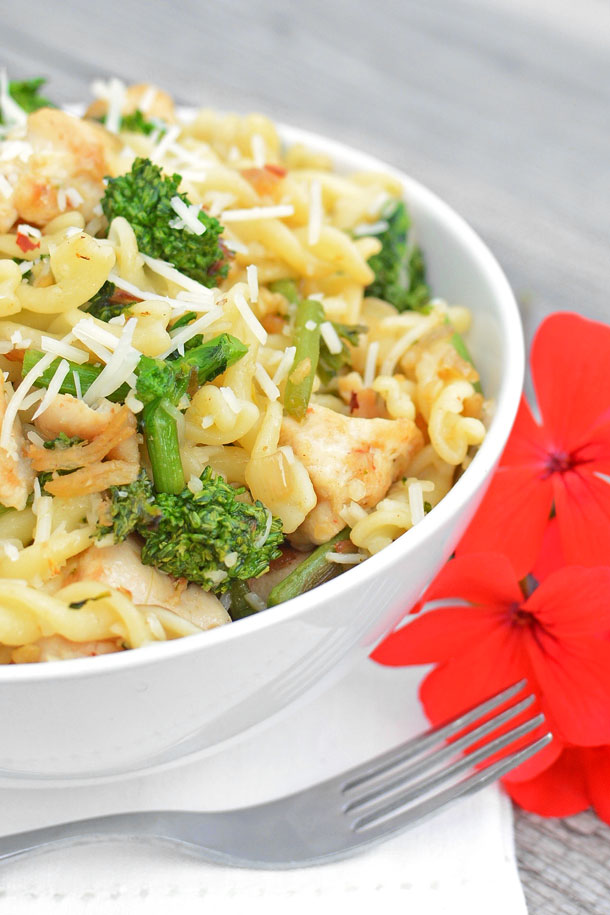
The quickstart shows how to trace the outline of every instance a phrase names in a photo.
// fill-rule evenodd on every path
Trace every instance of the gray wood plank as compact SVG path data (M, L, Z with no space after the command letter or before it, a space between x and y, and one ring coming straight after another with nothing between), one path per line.
M108 0L103 5L64 0L52 5L44 0L4 0L2 5L4 60L15 78L43 73L50 77L49 92L60 101L79 100L94 77L111 75L155 82L184 102L245 111L257 108L275 118L314 129L377 154L423 181L458 209L485 238L501 261L520 299L528 337L546 312L566 308L603 320L609 320L610 162L610 6L603 0L379 0L374 5L343 0L275 0L208 2L181 0L180 5L132 0ZM610 830L589 813L558 822L518 813L515 827L520 868L531 915L610 914Z

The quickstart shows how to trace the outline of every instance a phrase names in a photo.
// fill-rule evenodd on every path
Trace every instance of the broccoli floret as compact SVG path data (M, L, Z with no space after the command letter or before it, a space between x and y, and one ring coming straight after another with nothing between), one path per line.
M186 195L177 192L182 179L179 175L163 176L160 168L148 159L136 158L130 173L116 178L109 178L105 194L101 201L103 210L109 222L115 217L122 216L131 224L137 239L139 249L147 255L168 261L184 274L207 286L213 286L228 273L227 253L219 239L223 229L220 223L200 209L197 213L197 218L204 228L203 234L195 234L187 228L178 227L180 220L170 201L177 197L187 205L191 205Z
M194 493L187 487L177 494L154 493L151 483L143 477L128 486L111 488L111 524L98 528L99 536L112 532L116 540L121 540L134 530L143 538L141 561L175 577L197 583L207 590L223 593L231 586L232 581L257 577L267 571L270 561L280 556L279 547L283 540L281 519L272 518L269 526L269 512L259 500L251 504L239 498L246 492L244 487L234 489L219 476L214 476L210 467L206 467L201 476L202 490Z
M351 354L347 344L354 347L358 345L360 334L366 333L367 327L360 325L348 325L337 322L331 322L342 343L342 350L338 353L331 353L322 336L320 343L320 352L317 372L323 384L328 384L331 379L338 374L343 367L351 363Z
M380 213L380 221L386 225L376 236L382 244L381 250L367 261L375 274L375 279L366 289L367 295L378 297L395 306L398 311L413 310L424 310L430 299L430 292L425 280L425 266L422 253L419 248L408 243L410 221L405 204L399 200L390 200Z
M28 114L44 107L56 107L51 101L39 94L40 89L46 82L45 78L41 77L23 81L10 81L8 84L8 93L21 109ZM4 112L0 110L0 123L5 123Z
M155 502L155 496L152 484L143 471L137 480L129 485L110 488L110 502L108 509L110 516L110 524L100 524L97 530L97 538L112 534L116 542L123 542L128 535L140 527L146 527L154 524L160 515L160 510Z

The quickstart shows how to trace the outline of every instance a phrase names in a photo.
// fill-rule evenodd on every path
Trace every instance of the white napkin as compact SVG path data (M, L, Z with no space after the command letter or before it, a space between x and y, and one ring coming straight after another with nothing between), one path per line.
M497 787L492 787L449 808L435 818L349 859L311 868L276 872L228 868L207 864L178 849L128 840L97 841L0 863L0 910L15 915L107 915L167 915L168 906L175 906L180 914L241 915L282 915L315 907L316 915L334 915L341 905L376 905L387 915L408 912L418 915L522 915L526 910L514 858L510 804ZM396 744L426 727L415 693L422 670L382 668L367 659L328 692L214 756L183 763L168 770L88 787L58 788L0 788L0 833L4 834L56 822L129 809L219 809L254 803L299 789L357 763Z

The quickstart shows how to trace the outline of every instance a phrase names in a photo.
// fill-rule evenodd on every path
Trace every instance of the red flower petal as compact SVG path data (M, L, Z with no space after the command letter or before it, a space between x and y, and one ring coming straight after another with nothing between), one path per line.
M586 780L589 798L599 817L610 825L610 747L600 747L581 749L581 755L585 762L586 772Z
M610 484L592 473L579 468L575 471L552 475L552 481L563 552L568 562L573 564L594 565L610 564Z
M610 408L610 396L608 384L608 367L610 363L610 328L572 313L556 313L547 318L540 326L533 343L530 360L539 407L545 425L557 447L570 451L586 439L589 431Z
M454 606L425 612L392 633L372 652L371 657L374 661L389 666L401 666L425 664L445 661L455 657L470 649L493 630L499 627L504 628L505 614L491 608L460 606Z
M560 757L548 768L531 780L518 782L503 780L504 786L511 797L517 804L527 810L543 816L563 817L572 815L587 809L590 805L583 763L580 755L580 751L574 748L563 749Z
M553 573L534 591L523 605L523 609L534 614L537 620L552 637L565 643L568 639L579 639L605 636L610 633L610 567L584 568L576 566L568 566ZM610 684L610 670L607 677Z
M510 627L502 627L481 640L469 651L465 651L459 656L441 665L427 675L420 687L420 698L429 720L435 724L441 723L476 705L526 676L532 685L531 671L527 657L520 649L519 641ZM516 778L529 778L550 765L562 750L562 744L554 741L511 773ZM531 707L511 722L505 725L486 738L487 742L534 714ZM518 748L528 743L536 736L542 736L549 728L544 725L515 743L511 748Z
M586 746L610 743L610 643L589 639L561 643L543 631L535 632L526 643L535 678L540 687L543 708L553 731L563 742Z
M562 551L559 527L556 517L552 517L549 521L545 529L539 555L532 569L532 576L536 581L541 582L554 572L557 571L565 565L565 559Z
M530 572L538 555L552 505L553 497L551 478L542 480L537 472L529 468L500 468L493 479L477 513L457 547L456 553L458 557L468 553L479 553L487 551L505 554L510 561L518 579L522 578Z
M522 600L522 594L516 580L514 570L506 556L489 551L478 554L470 553L457 557L446 564L422 598L426 601L432 601L444 598L460 598L476 604L490 605L494 606L511 604Z

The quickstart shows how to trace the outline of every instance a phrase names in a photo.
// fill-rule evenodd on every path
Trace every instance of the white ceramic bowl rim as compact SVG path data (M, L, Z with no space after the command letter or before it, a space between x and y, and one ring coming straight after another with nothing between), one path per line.
M285 125L278 125L282 139L290 143L298 142L327 153L340 163L347 160L351 170L383 171L399 179L404 187L406 200L416 200L437 217L467 244L471 255L494 289L501 306L499 312L500 328L505 340L508 368L502 379L496 400L494 416L486 437L468 468L438 505L415 527L368 560L313 590L247 618L195 635L157 643L130 651L49 663L0 666L0 683L52 681L59 678L96 677L117 670L140 667L200 651L205 644L242 638L254 629L259 630L300 614L309 605L319 599L321 588L326 600L334 600L346 586L355 587L388 573L397 556L409 545L432 539L438 530L471 499L479 483L477 470L492 467L500 456L512 427L521 395L524 372L524 347L520 316L512 291L496 259L474 230L450 207L423 185L374 157L308 131Z

